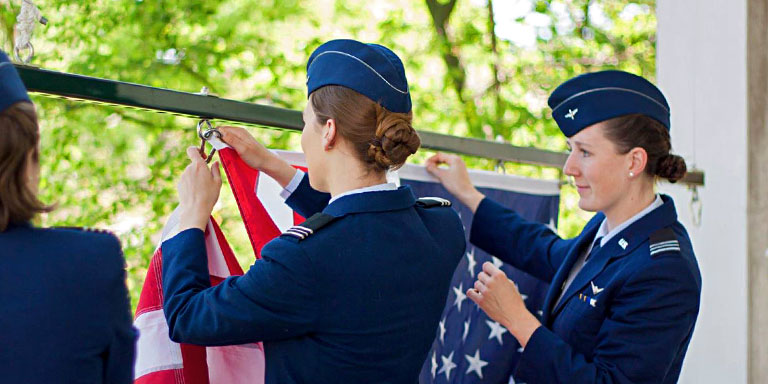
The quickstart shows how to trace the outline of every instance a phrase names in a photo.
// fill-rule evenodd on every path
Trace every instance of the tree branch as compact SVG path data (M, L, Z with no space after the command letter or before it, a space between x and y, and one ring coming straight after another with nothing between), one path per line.
M465 89L466 71L461 62L458 54L459 48L451 39L448 32L448 23L451 14L455 7L457 0L451 0L446 3L441 3L437 0L425 0L435 28L440 52L447 69L448 75L455 90L459 101L463 106L463 110L470 134L476 137L482 137L482 129L480 124L476 106L471 96L465 98Z
M494 95L495 103L495 126L499 126L501 125L504 112L504 106L503 101L501 98L501 82L499 70L499 60L497 44L497 37L495 34L495 21L493 7L493 0L488 0L487 8L488 12L488 32L490 36L491 48L491 59L492 63L491 67L493 76L493 82L491 89Z

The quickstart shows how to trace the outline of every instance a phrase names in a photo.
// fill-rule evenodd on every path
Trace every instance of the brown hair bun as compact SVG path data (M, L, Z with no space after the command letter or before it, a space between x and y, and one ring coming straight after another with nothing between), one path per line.
M668 179L669 181L673 183L683 178L687 171L687 167L683 158L677 155L669 154L658 159L655 173L660 177Z
M410 116L392 113L377 105L377 125L375 135L375 139L369 144L368 153L368 161L374 164L379 170L396 169L402 166L410 155L415 153L419 148L421 143L420 138L411 125Z

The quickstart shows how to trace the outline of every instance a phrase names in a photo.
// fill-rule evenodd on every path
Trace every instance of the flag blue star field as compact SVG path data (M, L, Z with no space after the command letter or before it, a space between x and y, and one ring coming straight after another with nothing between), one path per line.
M468 242L465 256L458 265L453 277L448 297L433 346L423 367L419 379L420 384L459 383L515 383L512 375L522 351L517 341L503 326L492 320L464 294L474 283L483 263L489 261L500 267L512 281L516 283L528 309L539 318L548 285L486 253ZM484 171L470 171L471 178L480 191L488 197L514 210L524 218L550 225L554 230L557 220L559 201L559 187L556 181L536 180ZM472 212L425 173L421 167L407 166L399 172L401 185L410 185L417 197L436 196L450 200L462 219L468 237L472 221Z

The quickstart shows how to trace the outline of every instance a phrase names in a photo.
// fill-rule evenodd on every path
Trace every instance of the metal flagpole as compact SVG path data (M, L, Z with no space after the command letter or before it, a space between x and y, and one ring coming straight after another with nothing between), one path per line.
M204 94L183 92L118 81L47 70L25 65L15 64L29 92L43 95L110 105L122 106L195 118L211 120L218 120L247 125L295 131L301 131L303 125L301 112L293 110L221 98ZM419 131L423 148L499 160L561 169L567 157L566 153L551 151L529 147L521 147L508 144L448 135L425 131ZM680 182L692 185L704 185L704 172L692 169Z

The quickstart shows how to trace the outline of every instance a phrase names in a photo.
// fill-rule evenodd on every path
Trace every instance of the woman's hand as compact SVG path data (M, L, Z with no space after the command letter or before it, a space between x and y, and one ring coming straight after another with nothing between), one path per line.
M201 155L198 147L188 147L187 154L191 161L183 173L177 186L179 198L180 222L180 231L192 228L198 228L204 231L213 208L218 199L222 183L218 160L214 162L210 170Z
M238 154L250 167L264 172L277 181L283 188L289 183L297 171L289 164L280 158L260 143L245 129L240 127L226 126L222 126L216 128L222 135L221 139L227 144L231 146Z
M222 135L221 139L227 144L231 146L246 163L252 168L261 170L271 161L277 156L260 143L245 129L240 127L226 126L221 126L216 128Z
M482 200L485 196L478 191L472 184L465 164L459 156L441 153L437 153L426 161L426 167L427 171L434 175L451 194L455 196L474 213ZM440 168L441 163L447 165L447 168Z
M504 272L489 262L484 262L483 271L478 274L478 279L475 283L474 288L467 291L467 296L478 305L490 318L505 326L524 348L534 331L542 324L527 309L523 300L515 284L507 278Z

